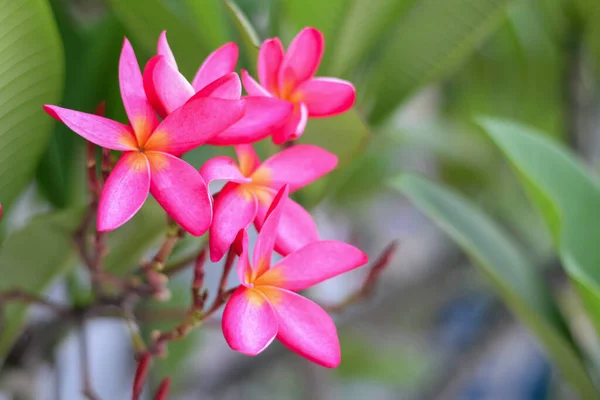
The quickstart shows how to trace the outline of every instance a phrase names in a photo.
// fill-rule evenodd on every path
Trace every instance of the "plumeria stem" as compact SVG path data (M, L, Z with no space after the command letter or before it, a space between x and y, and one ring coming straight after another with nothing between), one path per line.
M165 275L170 277L183 270L189 266L197 260L202 254L202 253L206 254L208 243L197 253L195 253L181 260L172 263L168 263L164 268L162 272Z
M167 376L161 383L158 388L154 398L154 400L166 400L170 387L171 383L171 379Z
M3 303L11 301L19 302L27 304L33 304L41 306L47 308L60 315L64 315L68 314L72 310L68 307L55 303L33 294L17 289L13 289L8 291L0 293L0 303Z
M398 241L393 241L387 246L372 266L365 280L359 289L355 292L351 294L341 302L337 304L324 307L328 312L338 313L343 311L353 304L372 295L374 288L382 272L390 263L397 249L398 245Z
M192 284L192 303L186 316L182 322L170 331L153 333L153 345L149 352L153 354L165 354L165 344L170 341L182 339L186 336L196 327L212 315L222 306L223 306L236 288L226 290L227 279L234 263L236 254L233 248L230 249L225 262L220 280L218 291L214 301L208 310L204 311L204 307L208 292L202 289L204 281L204 266L206 259L206 251L201 252L196 261L194 268L194 278Z
M185 235L185 230L176 224L172 222L169 226L165 240L156 254L152 260L144 269L147 270L162 271L168 258L171 254L175 246Z

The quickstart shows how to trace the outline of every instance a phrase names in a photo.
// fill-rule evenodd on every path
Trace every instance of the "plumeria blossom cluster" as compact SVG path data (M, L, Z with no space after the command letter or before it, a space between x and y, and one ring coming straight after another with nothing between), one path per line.
M122 153L103 186L97 209L97 231L110 231L122 226L138 212L150 193L174 221L191 234L197 236L209 233L210 258L217 262L230 250L240 255L237 268L240 285L227 301L223 318L223 330L226 341L234 349L249 355L259 354L275 337L295 352L326 367L336 367L340 361L340 350L335 325L326 312L313 302L296 293L322 281L363 265L368 261L366 255L354 247L341 242L320 240L316 225L309 213L287 195L317 179L336 168L337 156L314 145L291 145L261 162L251 144L270 136L275 145L293 141L302 135L309 117L328 117L347 111L355 102L355 90L351 83L339 79L315 77L324 49L323 35L315 28L304 28L285 51L279 38L266 40L260 48L258 63L258 82L245 70L241 79L235 71L238 57L238 45L229 43L214 51L201 65L191 83L180 72L164 31L159 37L156 55L149 60L142 73L130 42L125 39L119 61L119 81L121 94L128 120L126 124L95 115L51 105L44 105L46 112L92 143ZM233 146L238 160L222 156L208 160L198 171L183 160L182 155L202 145ZM251 257L246 230L252 224L260 231ZM225 181L225 187L212 196L207 186L214 180ZM272 251L280 253L284 258L272 266ZM247 94L242 96L242 82Z

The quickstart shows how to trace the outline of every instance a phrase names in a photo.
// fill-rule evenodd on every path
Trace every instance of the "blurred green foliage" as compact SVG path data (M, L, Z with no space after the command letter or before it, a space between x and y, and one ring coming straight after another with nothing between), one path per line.
M407 174L394 183L416 206L440 225L473 259L508 306L537 336L583 398L597 398L582 354L533 264L549 255L549 236L563 266L577 289L596 327L600 330L600 251L596 247L600 202L597 181L566 148L590 132L581 132L581 96L587 101L586 107L600 107L600 3L596 0L179 0L118 0L73 2L68 0L0 0L0 197L6 216L0 225L3 240L0 249L1 290L18 286L39 294L67 273L73 251L71 236L86 201L84 143L62 124L56 124L40 110L44 102L90 112L105 99L108 117L125 121L117 80L118 57L124 35L131 39L142 67L154 53L158 36L165 29L183 74L190 79L207 55L229 40L241 44L240 67L255 73L259 43L268 37L280 36L286 46L300 29L309 25L320 29L326 37L326 53L317 75L342 77L356 84L359 101L353 110L335 118L310 120L300 143L314 143L339 155L339 169L298 193L297 199L311 208L326 201L347 212L364 206L388 189L387 182L401 170L412 153L426 154L428 174L455 190ZM108 236L107 269L116 273L128 272L155 248L167 226L159 207L151 200L126 226ZM26 307L8 309L0 336L0 357L4 356L25 321ZM35 201L50 213L30 219L32 211L15 208L15 200L35 184ZM363 364L367 356L361 344L349 345L345 356L351 361L339 372L350 377L358 373L352 366ZM205 146L185 156L196 168L214 154L231 154L231 149ZM384 357L360 373L367 378L396 379L388 372L391 361ZM256 145L263 158L279 150L268 140ZM166 366L174 369L188 354L184 345ZM428 86L433 94L424 104L409 101ZM189 255L194 243L180 243L175 258ZM503 155L513 164L517 177L507 176ZM487 136L475 120L482 114L493 118L482 123ZM533 208L538 210L549 231L543 231ZM173 304L186 303L189 299L178 295ZM513 242L523 240L527 243L518 250ZM524 188L534 206L525 203ZM13 221L27 224L16 230Z

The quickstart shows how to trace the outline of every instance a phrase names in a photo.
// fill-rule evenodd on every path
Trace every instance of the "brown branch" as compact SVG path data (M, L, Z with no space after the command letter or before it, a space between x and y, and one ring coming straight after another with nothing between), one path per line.
M220 307L224 305L236 288L226 290L227 279L235 260L236 254L234 249L230 248L224 265L222 274L220 279L218 291L212 304L208 310L204 312L204 306L207 295L207 291L202 289L204 278L204 271L203 267L206 259L206 253L202 252L196 262L194 269L195 276L192 285L192 291L193 299L187 315L181 323L169 331L161 332L158 331L153 333L153 345L147 351L154 355L163 355L166 351L166 343L175 340L180 340L186 336L196 327L202 323L216 312Z
M162 272L165 275L169 277L172 276L188 267L188 266L194 262L200 257L202 253L206 253L207 251L208 243L203 246L199 253L195 253L178 261L165 265L165 266Z
M34 294L28 293L19 289L14 289L4 292L0 292L0 305L11 301L41 306L47 308L60 315L66 315L70 313L71 309L70 307L55 303Z
M382 272L390 263L394 254L398 246L398 241L394 241L387 246L379 257L372 266L365 280L360 288L338 304L326 306L325 309L330 312L338 313L343 311L351 305L363 299L371 296L375 286Z
M151 262L141 267L142 271L146 272L150 270L158 271L162 271L168 258L171 254L175 246L185 235L185 230L173 222L171 220L165 240Z

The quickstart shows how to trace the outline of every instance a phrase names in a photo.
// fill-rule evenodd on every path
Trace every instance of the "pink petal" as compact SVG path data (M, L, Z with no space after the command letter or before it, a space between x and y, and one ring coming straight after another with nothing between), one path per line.
M328 368L335 368L341 363L341 354L339 341L335 324L329 315L319 306L310 300L290 291L278 288L261 286L257 287L268 299L277 316L278 332L276 338L291 350L311 361Z
M108 231L116 229L133 217L142 206L148 195L150 187L150 168L146 156L138 152L125 152L111 172L105 184L100 197L99 202L97 221L97 229L100 231Z
M284 51L283 46L279 38L267 39L262 45L261 45L258 58L258 73L260 82L266 89L272 93L277 93L278 89L278 75L284 55Z
M154 130L154 128L158 125L158 121L153 109L145 94L142 75L134 52L129 42L126 38L124 41L119 64L119 79L121 95L128 118L137 138L139 143L143 145Z
M242 92L242 86L239 77L236 72L231 72L217 79L200 90L196 96L197 97L213 97L225 99L236 100L240 99Z
M43 105L44 110L52 117L68 126L72 130L87 140L99 146L114 150L126 151L129 150L137 150L137 144L136 139L130 127L109 119L99 116L51 105Z
M263 351L274 339L277 334L278 329L277 318L271 306L265 296L259 290L240 287L232 294L227 303L223 312L222 327L225 340L232 349L251 356L256 355Z
M155 56L147 64L143 74L144 88L150 101L161 117L164 118L172 112L185 104L195 93L192 87L182 74L162 56Z
M302 102L306 105L310 117L323 117L336 115L344 112L348 110L354 105L356 97L355 89L351 83L340 79L332 78L314 78L306 81L300 85L292 95L294 100Z
M192 85L196 91L198 91L217 79L225 75L234 71L238 58L238 46L234 43L227 43L209 55L196 73Z
M300 144L281 151L263 162L263 163L255 172L255 174L268 176L272 186L277 188L284 184L289 184L290 191L294 191L311 183L330 172L337 166L337 157L333 154L315 145L304 144Z
M273 141L276 145L280 145L288 141L295 140L301 136L306 126L308 118L308 111L306 106L302 103L296 105L293 113L288 120L285 125L273 134Z
M242 72L242 81L245 89L247 93L251 96L261 96L272 97L272 94L270 93L255 80L251 77L247 71L242 69L241 74Z
M291 199L284 202L282 213L277 232L277 237L274 248L280 254L285 256L296 251L309 244L320 240L317 227L311 215L300 205ZM261 230L267 209L259 204L259 208L255 222L257 230Z
M289 190L287 185L281 188L273 200L267 213L266 218L261 230L258 235L254 250L253 259L253 267L260 274L270 267L272 254L278 230L279 223L285 203L288 199Z
M245 176L250 176L260 164L260 160L252 145L237 145L234 147L239 163L241 173Z
M193 167L182 160L167 153L155 152L146 152L151 168L151 182L150 191L159 203L172 218L191 234L197 236L204 234L210 226L212 219L211 199L206 185L201 175Z
M176 155L180 155L201 145L239 120L244 115L245 107L243 100L227 100L215 98L198 98L194 97L183 106L172 112L156 129L145 146L146 150L164 151Z
M313 28L308 27L303 29L292 41L284 57L279 73L279 90L280 96L285 97L293 91L298 85L314 76L319 66L324 50L324 39L321 32Z
M246 183L251 182L251 179L244 176L241 172L235 160L229 157L223 156L218 156L208 160L208 161L204 163L200 169L200 173L208 186L213 180L225 180L238 183Z
M243 118L222 133L211 139L208 143L214 145L233 145L251 143L258 141L266 137L285 124L293 109L293 105L287 101L266 97L243 97L246 105L246 112Z
M240 230L246 229L252 222L256 216L257 208L257 199L251 192L247 192L239 184L228 183L216 197L214 201L213 212L214 214L209 236L210 255L213 262L220 260L227 251L234 241Z
M268 271L257 279L255 284L276 286L295 291L300 291L343 273L359 267L367 263L368 259L367 255L355 247L339 241L321 241L312 243L289 255L280 261Z
M177 63L167 40L166 31L162 31L159 37L157 48L157 55L162 56L176 69L178 69Z

